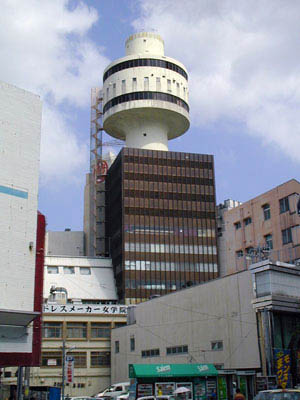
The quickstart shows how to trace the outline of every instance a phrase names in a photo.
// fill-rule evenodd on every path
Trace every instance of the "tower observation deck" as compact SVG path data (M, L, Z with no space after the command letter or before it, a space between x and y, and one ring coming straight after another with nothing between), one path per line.
M103 126L105 131L115 138L126 141L126 147L156 150L168 150L168 140L175 138L185 133L189 126L188 83L188 76L185 67L178 61L164 55L164 42L158 34L146 32L141 32L130 36L125 43L126 51L126 56L114 61L105 69L103 77Z

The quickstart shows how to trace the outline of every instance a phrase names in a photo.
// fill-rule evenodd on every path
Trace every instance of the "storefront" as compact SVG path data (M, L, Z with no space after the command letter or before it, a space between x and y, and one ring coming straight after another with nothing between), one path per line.
M129 364L129 378L131 379L130 396L130 400L145 396L172 395L177 388L184 387L191 390L181 397L187 400L197 400L216 399L217 389L217 380L218 372L213 364Z

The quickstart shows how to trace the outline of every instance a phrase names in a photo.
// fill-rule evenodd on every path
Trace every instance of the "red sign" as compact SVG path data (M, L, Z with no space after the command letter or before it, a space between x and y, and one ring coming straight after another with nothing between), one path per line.
M106 161L104 160L98 160L94 170L96 183L99 183L104 182L105 178L105 177L107 174L108 169L108 165Z
M74 358L71 356L66 356L65 363L65 369L66 383L71 383L73 382L74 374Z

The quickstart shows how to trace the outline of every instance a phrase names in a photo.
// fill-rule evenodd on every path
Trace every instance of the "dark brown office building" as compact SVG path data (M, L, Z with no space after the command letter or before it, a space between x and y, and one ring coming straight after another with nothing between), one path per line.
M106 221L107 243L112 258L119 298L127 304L133 304L143 301L156 294L163 294L218 277L216 234L214 166L213 156L209 155L123 148L108 172L106 180Z

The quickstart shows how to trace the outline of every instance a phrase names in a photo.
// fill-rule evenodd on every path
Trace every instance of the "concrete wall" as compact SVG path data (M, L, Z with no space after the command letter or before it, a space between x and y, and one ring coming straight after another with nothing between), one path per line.
M0 152L0 207L1 211L0 226L0 309L20 310L29 312L33 310L35 266L38 187L41 116L42 104L38 96L0 81L0 123L1 129ZM11 344L0 342L0 351L10 352L17 349L16 338ZM21 344L20 348L30 351L31 345L30 333L26 338L27 345ZM4 336L9 337L7 331ZM23 336L19 339L24 342Z
M223 364L224 368L235 369L255 369L260 367L257 333L256 318L251 302L253 296L251 274L248 270L240 273L167 295L136 305L136 324L116 329L112 332L112 382L128 380L128 363L188 363L193 362L204 363ZM166 347L188 345L188 354L166 356ZM160 357L141 357L141 350L160 349ZM212 351L212 341L223 341L223 350ZM135 351L130 350L130 337L135 339ZM120 347L119 353L115 353L115 341L119 341Z
M84 231L48 231L46 234L45 249L46 255L69 256L85 256L84 241Z

